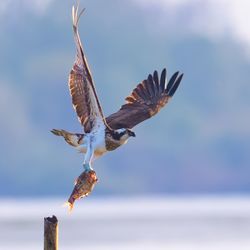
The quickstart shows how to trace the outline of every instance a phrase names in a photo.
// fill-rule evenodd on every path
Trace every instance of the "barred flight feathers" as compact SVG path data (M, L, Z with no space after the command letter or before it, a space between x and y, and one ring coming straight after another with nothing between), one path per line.
M152 75L150 74L147 79L138 84L136 88L132 91L131 95L126 98L126 103L121 107L119 111L107 117L106 120L109 126L113 129L128 128L132 128L143 121L153 116L159 112L161 108L165 106L176 91L182 79L183 75L176 72L170 79L166 87L166 69L164 69L161 74L160 81L156 70Z
M72 103L77 115L80 122L84 128L84 132L87 133L91 132L95 127L100 120L105 124L106 124L105 118L103 114L102 109L97 96L94 84L88 64L83 49L78 31L78 25L79 19L84 10L83 10L78 14L79 5L75 8L73 5L72 12L73 25L74 37L75 41L77 50L76 59L72 69L69 76L69 83L68 81L71 97L72 95Z

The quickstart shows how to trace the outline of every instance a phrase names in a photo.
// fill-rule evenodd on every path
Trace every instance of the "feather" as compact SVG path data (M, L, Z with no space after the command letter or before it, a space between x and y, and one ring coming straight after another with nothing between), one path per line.
M169 100L174 94L178 87L182 79L183 73L178 77L179 72L176 72L170 79L166 88L166 68L161 72L160 84L157 71L154 72L153 75L149 74L148 78L137 85L137 87L132 91L131 95L126 98L127 103L122 106L117 112L112 114L106 118L106 120L109 126L114 129L127 128L132 128L143 121L151 117L159 112L166 104Z
M166 75L166 69L163 69L162 74L161 72L161 77L160 81L161 91L163 92L165 89Z
M69 82L68 82L70 93L72 97L72 103L77 115L80 122L83 125L85 134L90 132L97 127L97 120L100 121L101 119L106 126L106 122L96 91L92 77L83 49L78 30L78 25L80 18L83 13L85 9L84 9L79 12L79 0L76 8L74 5L72 8L72 12L73 30L76 47L77 53L75 62L71 71L69 75Z
M158 72L156 71L154 71L153 77L156 89L157 93L159 93L160 89L159 83Z
M169 97L170 95L172 97L177 89L183 77L183 74L181 74L178 78L175 83L169 91L168 95L169 93Z

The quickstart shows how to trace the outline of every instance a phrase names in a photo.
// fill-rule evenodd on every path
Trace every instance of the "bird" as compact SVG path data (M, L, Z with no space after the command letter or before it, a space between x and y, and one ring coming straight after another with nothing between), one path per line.
M117 112L105 117L98 97L93 79L79 34L79 20L85 9L79 11L79 2L78 5L72 7L73 34L76 47L76 58L69 75L68 84L73 106L79 121L83 127L83 133L72 133L62 129L54 129L50 131L57 136L62 136L68 144L76 148L79 152L84 154L83 166L85 171L89 171L93 170L92 165L93 161L106 153L114 150L127 143L128 139L136 136L135 132L132 130L135 126L157 114L169 101L173 96L178 88L183 77L178 71L172 75L169 81L166 80L167 72L164 67L160 75L155 71L135 87L130 95L126 97L125 102Z

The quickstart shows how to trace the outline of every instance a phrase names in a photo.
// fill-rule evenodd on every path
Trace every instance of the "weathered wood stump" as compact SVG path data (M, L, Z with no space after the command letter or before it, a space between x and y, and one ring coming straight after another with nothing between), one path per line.
M44 218L44 250L58 250L58 221L56 217L56 216L52 215L54 216L50 217Z

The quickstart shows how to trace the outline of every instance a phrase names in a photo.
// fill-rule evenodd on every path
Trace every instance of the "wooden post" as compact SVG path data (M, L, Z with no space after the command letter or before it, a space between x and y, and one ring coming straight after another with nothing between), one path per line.
M44 250L58 250L58 221L56 217L56 216L52 215L54 216L50 217L44 218Z

